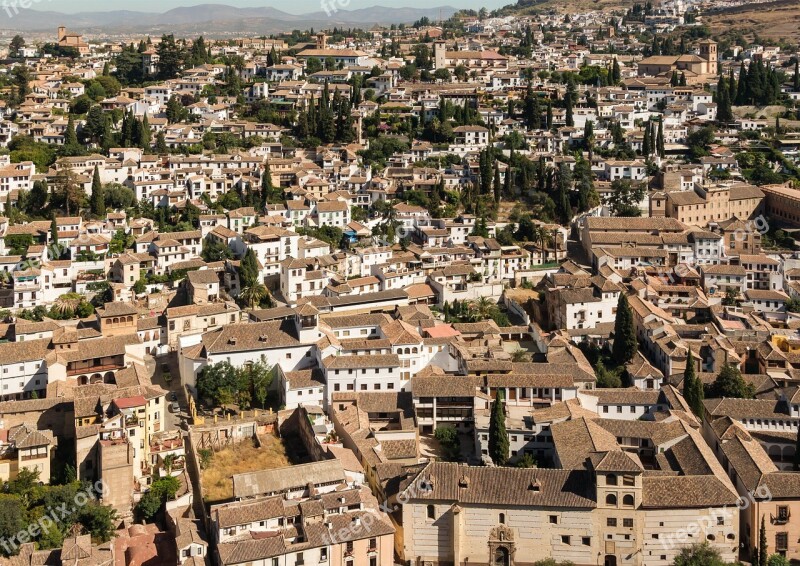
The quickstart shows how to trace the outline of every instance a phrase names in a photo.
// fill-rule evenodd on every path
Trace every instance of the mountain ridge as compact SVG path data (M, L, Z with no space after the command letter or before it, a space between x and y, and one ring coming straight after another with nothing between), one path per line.
M311 27L323 29L341 25L358 26L397 23L410 23L423 17L433 19L448 18L458 10L450 6L440 6L429 8L389 7L379 5L352 10L336 9L329 15L322 10L305 14L291 14L273 7L240 8L223 4L209 3L196 6L174 8L162 13L126 10L67 13L49 10L20 9L9 18L7 23L0 21L0 29L40 32L53 30L62 25L77 33L96 34L130 31L171 31L188 33L206 30L210 33L230 33L232 28L247 34L263 28L263 33L273 33L295 29L301 24L303 29Z

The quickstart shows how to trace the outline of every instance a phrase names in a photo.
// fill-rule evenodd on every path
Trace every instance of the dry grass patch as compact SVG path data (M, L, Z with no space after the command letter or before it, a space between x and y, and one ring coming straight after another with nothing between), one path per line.
M263 446L259 449L252 440L247 440L226 448L214 454L208 467L200 473L205 502L214 502L226 500L233 497L233 489L232 476L236 474L288 466L290 462L287 456L285 447L281 440L272 436L261 437Z

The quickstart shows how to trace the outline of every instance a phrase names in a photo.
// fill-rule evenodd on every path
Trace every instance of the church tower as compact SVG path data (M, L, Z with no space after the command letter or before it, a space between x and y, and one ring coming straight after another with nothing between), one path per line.
M706 61L706 75L717 75L718 71L718 62L717 43L711 40L703 40L700 44L700 57Z

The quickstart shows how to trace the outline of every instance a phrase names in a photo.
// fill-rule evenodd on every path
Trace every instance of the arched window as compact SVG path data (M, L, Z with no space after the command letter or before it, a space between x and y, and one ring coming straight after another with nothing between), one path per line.
M501 524L505 524L505 515L504 513L500 513L499 516L499 523Z
M623 505L628 506L633 506L634 504L634 496L630 494L626 494L623 498Z
M707 540L712 541L716 540L715 539L715 536L712 534L708 534L707 536Z
M617 498L615 494L608 494L606 497L606 504L608 505L612 505L616 506L617 504Z
M608 474L606 477L606 484L609 485L618 485L618 480L616 475L614 474Z
M435 519L435 507L432 505L428 505L427 508L427 515L428 519Z

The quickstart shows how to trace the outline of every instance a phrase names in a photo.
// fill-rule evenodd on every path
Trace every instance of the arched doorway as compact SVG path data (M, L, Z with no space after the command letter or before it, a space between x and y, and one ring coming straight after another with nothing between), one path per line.
M509 553L508 548L500 546L496 549L494 559L494 566L510 566Z
M604 561L604 566L617 566L617 557L614 555L606 555Z

